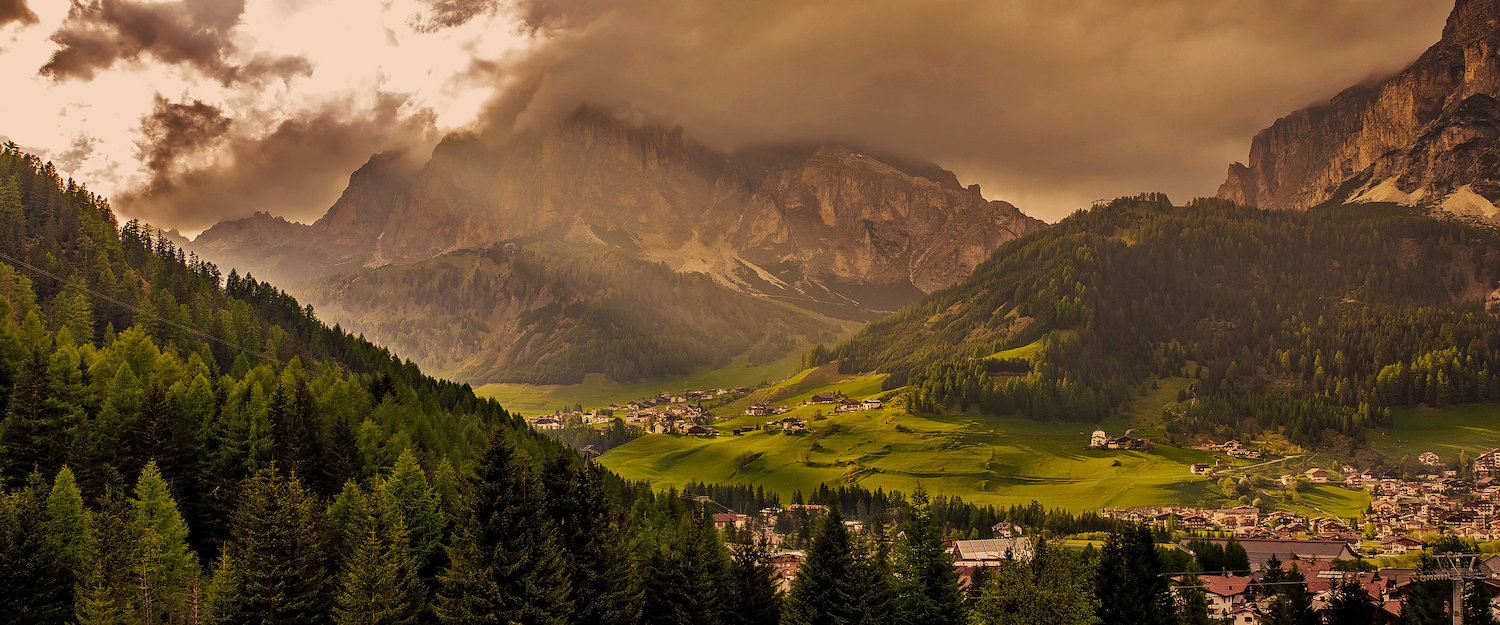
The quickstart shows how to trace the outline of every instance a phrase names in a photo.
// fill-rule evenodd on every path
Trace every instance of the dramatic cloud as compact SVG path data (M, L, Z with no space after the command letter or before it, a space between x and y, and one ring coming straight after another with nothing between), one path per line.
M142 121L143 134L150 140L142 146L142 158L148 162L151 176L149 183L114 198L125 214L188 231L201 230L221 220L243 217L264 210L293 220L312 221L337 199L350 174L374 154L408 147L425 139L428 149L435 138L430 115L409 110L403 97L386 94L371 110L349 103L337 103L287 119L263 132L255 122L230 123L218 109L200 102L178 103L159 101L153 114Z
M498 0L420 0L426 5L426 11L414 16L411 21L412 27L420 31L430 32L435 30L463 25L482 15L494 15L498 8Z
M243 64L231 63L230 59L237 51L230 35L245 12L245 0L182 0L168 3L140 2L133 0L94 0L90 3L74 0L65 22L52 36L52 41L60 46L40 72L55 79L87 79L121 61L139 61L146 57L168 64L189 66L225 84L270 77L283 79L312 72L307 60L295 57L256 57Z
M230 130L231 121L220 109L198 100L188 103L172 103L157 95L153 113L142 120L142 133L145 139L141 146L143 159L152 176L144 192L151 195L162 195L170 193L174 184L173 177L179 167L194 155L202 152Z
M684 2L677 0L524 0L514 7L524 28L546 39L524 62L504 68L535 89L525 106L503 103L519 112L515 121L496 114L495 125L542 123L587 102L682 124L692 133L722 147L811 138L842 141L935 160L999 196L1052 220L1094 199L1159 189L1177 196L1213 194L1229 162L1243 159L1252 134L1280 116L1375 74L1397 70L1437 39L1451 3L1422 0L1315 0L1228 2L1193 0L1055 2L1051 0L763 0L756 2Z
M16 22L25 25L38 23L38 16L29 9L25 0L0 0L0 28L12 22Z
M482 125L495 132L552 121L584 104L612 108L646 121L679 124L710 145L727 148L786 141L829 140L936 161L987 191L1049 221L1097 199L1155 189L1179 198L1214 193L1230 161L1245 159L1251 135L1285 113L1328 98L1347 85L1397 70L1438 39L1450 0L1247 0L1235 3L1197 0L704 0L48 0L28 3L36 25L0 30L0 83L7 87L3 116L28 122L0 129L115 201L120 214L190 231L259 209L306 222L324 212L352 172L374 151L405 146L418 155L438 134ZM20 14L18 0L0 0L0 25Z

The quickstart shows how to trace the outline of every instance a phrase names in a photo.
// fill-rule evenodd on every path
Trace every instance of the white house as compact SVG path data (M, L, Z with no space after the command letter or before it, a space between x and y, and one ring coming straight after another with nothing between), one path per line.
M1109 441L1109 438L1106 432L1102 430L1095 430L1091 436L1089 447L1099 449L1106 447Z

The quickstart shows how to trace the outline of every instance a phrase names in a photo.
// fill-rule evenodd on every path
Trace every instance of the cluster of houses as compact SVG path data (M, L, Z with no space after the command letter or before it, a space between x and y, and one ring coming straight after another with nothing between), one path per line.
M1261 585L1265 580L1269 561L1274 556L1279 562L1279 569L1285 573L1295 566L1306 580L1314 609L1320 612L1328 608L1337 587L1346 582L1355 582L1381 610L1375 623L1399 623L1401 600L1410 592L1418 574L1418 570L1390 568L1361 572L1339 570L1335 561L1354 557L1347 544L1339 541L1292 541L1251 539L1242 541L1251 566L1251 571L1210 573L1196 577L1197 586L1205 592L1211 619L1236 625L1256 625L1265 619L1275 588ZM1500 593L1500 557L1482 556L1474 566L1492 595ZM1491 612L1497 614L1496 603L1492 601ZM1178 582L1192 581L1177 577Z
M817 393L804 401L803 405L835 405L835 412L852 412L878 409L884 406L880 399L874 398L855 400L831 392Z
M1088 448L1093 449L1124 450L1149 450L1153 444L1147 439L1133 438L1128 431L1123 435L1116 437L1109 436L1103 429L1092 432Z
M602 431L611 427L616 418L621 419L633 434L657 433L696 436L714 436L719 432L708 426L714 422L714 416L697 402L727 394L749 392L747 388L686 391L678 394L662 393L658 396L621 404L610 404L609 408L583 411L567 409L544 415L531 417L526 420L537 430L561 429L572 425L592 426Z
M1259 459L1262 455L1260 451L1247 448L1238 440L1231 439L1223 443L1216 443L1210 442L1206 444L1195 448L1201 450L1224 454L1233 458L1248 459Z
M1337 468L1337 472L1322 468L1311 468L1299 474L1282 475L1279 482L1286 486L1302 481L1370 492L1371 506L1359 520L1332 517L1308 518L1288 512L1263 513L1252 507L1205 510L1176 506L1104 509L1102 516L1196 531L1222 532L1243 539L1287 539L1302 538L1343 541L1361 555L1398 555L1420 548L1423 536L1450 535L1477 541L1500 541L1500 449L1478 457L1471 466L1471 477L1460 477L1458 471L1447 467L1435 453L1423 453L1418 459L1427 471L1404 479L1395 475L1377 475L1346 465ZM1207 465L1192 465L1193 473L1217 476L1227 472Z

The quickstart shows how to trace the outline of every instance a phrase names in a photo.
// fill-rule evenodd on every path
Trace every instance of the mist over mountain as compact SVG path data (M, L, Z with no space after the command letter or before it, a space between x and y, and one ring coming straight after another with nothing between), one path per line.
M747 303L739 294L786 303L794 325L817 326L806 313L850 320L869 320L961 279L1001 244L1045 227L1010 204L985 199L977 186L963 187L952 173L930 163L868 153L842 145L811 143L722 152L697 144L680 129L625 121L599 110L583 109L554 127L509 135L485 133L448 137L421 168L410 166L402 155L378 155L353 175L342 197L314 225L297 224L264 214L220 224L199 235L192 247L208 258L305 293L335 321L369 329L417 324L435 332L375 334L406 352L431 357L421 363L438 369L494 372L497 354L478 352L472 336L434 346L434 337L451 335L416 313L430 299L410 300L403 289L386 292L381 300L331 300L352 285L350 272L392 265L413 265L450 252L509 244L563 264L580 254L595 258L605 272L634 273L642 262L706 279L692 283L692 293L720 290L713 298ZM506 279L506 292L539 303L559 285L539 274L522 272ZM723 361L723 348L701 349L714 336L661 339L685 344L645 350L720 355L691 359L692 366ZM689 291L659 293L659 299L638 299L634 305L649 310L690 296ZM475 302L459 311L487 320L505 306ZM749 346L766 341L769 328L752 322L752 335L728 344ZM420 266L403 269L403 284L424 283ZM701 305L697 316L725 320L726 311ZM508 348L499 351L535 361L541 354ZM559 371L555 377L521 376L531 382L574 378ZM809 339L824 331L794 332ZM365 305L379 307L379 323ZM558 242L573 250L558 256ZM530 344L512 335L511 346ZM492 364L474 370L476 358ZM660 369L634 366L613 371Z

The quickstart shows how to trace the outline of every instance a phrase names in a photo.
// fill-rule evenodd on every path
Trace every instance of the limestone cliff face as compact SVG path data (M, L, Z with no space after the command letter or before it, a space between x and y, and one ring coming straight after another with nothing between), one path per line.
M1440 40L1406 69L1381 83L1356 86L1341 93L1326 104L1299 111L1277 121L1254 138L1248 164L1233 164L1218 196L1238 203L1276 209L1304 209L1327 202L1388 201L1441 207L1456 212L1494 216L1500 199L1500 106L1500 0L1458 0Z
M353 176L345 195L313 226L287 225L278 236L254 238L237 245L243 225L223 224L199 237L219 255L245 260L276 247L275 259L295 259L301 265L274 270L312 272L421 261L453 250L482 248L495 243L553 240L618 247L683 272L705 273L731 288L790 300L854 306L872 312L889 310L962 279L1001 244L1045 226L1007 203L986 201L976 187L962 188L953 174L933 165L874 155L835 145L790 146L725 153L696 144L679 129L629 123L587 108L554 126L505 137L478 135L449 137L420 171L409 176L375 160ZM286 250L298 247L316 247L299 255Z

